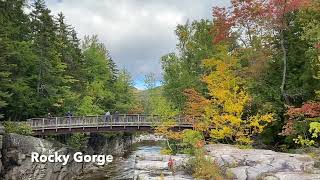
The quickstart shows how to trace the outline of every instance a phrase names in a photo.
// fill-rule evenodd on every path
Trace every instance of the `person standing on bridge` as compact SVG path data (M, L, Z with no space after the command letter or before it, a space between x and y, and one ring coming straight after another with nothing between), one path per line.
M105 122L106 122L110 121L110 117L111 115L109 111L108 110L105 114Z
M117 110L114 114L114 116L115 122L119 122L119 112Z
M66 113L67 117L71 117L72 115L73 114L69 111Z
M68 118L68 124L71 124L71 120L72 114L69 110L66 114L66 115Z

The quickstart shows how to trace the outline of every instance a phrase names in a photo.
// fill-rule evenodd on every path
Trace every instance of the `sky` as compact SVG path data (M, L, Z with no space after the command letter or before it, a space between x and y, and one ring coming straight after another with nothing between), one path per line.
M53 15L57 15L60 11L65 15L67 23L72 25L78 33L78 37L82 39L84 35L98 35L99 40L105 44L110 53L112 58L120 69L125 68L131 73L136 88L140 89L144 89L143 81L145 74L153 73L156 75L156 79L160 82L162 78L162 73L160 60L161 56L174 51L177 43L176 37L174 33L175 27L179 24L183 24L188 21L203 19L212 19L211 12L213 6L227 6L230 0L47 0L46 2Z

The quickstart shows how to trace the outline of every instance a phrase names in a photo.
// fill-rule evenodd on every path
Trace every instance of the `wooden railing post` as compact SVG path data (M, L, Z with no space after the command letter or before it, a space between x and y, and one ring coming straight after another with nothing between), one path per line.
M111 115L110 118L110 129L112 129L113 119L113 115Z
M140 129L140 117L138 113L138 129Z
M44 132L44 127L45 129L44 124L44 118L42 118L42 132Z
M127 122L126 118L126 114L124 114L123 118L124 126L124 130L126 127Z
M84 132L85 122L85 118L86 117L82 116L82 122L83 130Z
M96 118L96 122L97 120L96 125L98 127L96 127L98 131L99 123L99 118L97 114Z
M71 125L72 117L71 116L67 117L69 118L69 131L71 131Z
M56 133L58 129L58 117L56 117L55 119L56 129Z

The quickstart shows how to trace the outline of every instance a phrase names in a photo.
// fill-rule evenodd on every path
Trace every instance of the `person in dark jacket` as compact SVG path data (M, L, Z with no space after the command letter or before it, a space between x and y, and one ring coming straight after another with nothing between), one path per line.
M72 114L69 110L66 114L67 117L71 117L72 115Z
M66 115L68 118L68 119L67 123L70 124L71 124L71 120L72 114L69 110L66 114Z

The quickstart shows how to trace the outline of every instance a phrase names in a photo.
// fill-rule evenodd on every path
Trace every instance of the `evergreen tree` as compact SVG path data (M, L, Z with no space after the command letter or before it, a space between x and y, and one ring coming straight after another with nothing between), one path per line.
M27 116L27 111L33 112L31 106L34 102L31 97L34 95L28 82L32 81L31 76L34 68L33 63L35 59L35 55L32 51L30 37L30 24L28 16L24 13L23 9L25 6L25 1L21 0L16 0L14 1L1 1L0 4L0 64L1 75L0 82L1 83L0 90L0 106L1 114L4 114L6 118L14 119L20 119Z
M127 72L119 74L116 66L104 44L99 42L97 36L85 37L81 46L75 30L65 22L65 17L61 12L55 18L46 6L44 0L35 0L30 6L25 0L11 0L9 1L0 1L0 85L0 117L5 117L5 119L20 120L32 117L45 116L48 112L58 116L63 114L67 111L75 111L75 114L79 114L84 115L101 113L107 109L112 110L116 109L123 111L127 111L132 104L133 99L131 95L132 83ZM25 8L29 9L31 13L26 13ZM119 101L115 100L119 97Z

